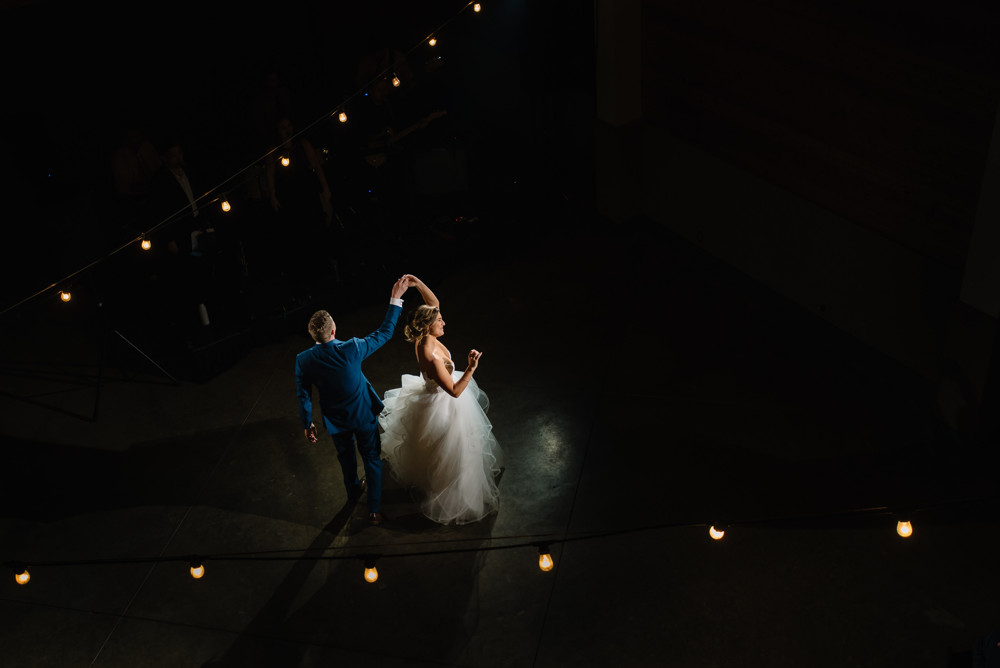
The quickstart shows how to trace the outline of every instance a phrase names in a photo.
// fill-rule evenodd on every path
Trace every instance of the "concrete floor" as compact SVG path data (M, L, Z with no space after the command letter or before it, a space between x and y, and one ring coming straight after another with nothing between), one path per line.
M41 304L4 323L2 356L3 508L0 531L0 560L28 562L33 580L23 588L6 575L0 585L0 664L13 667L126 666L860 666L873 667L970 665L972 642L1000 625L996 505L968 502L995 493L995 475L977 447L941 443L929 411L934 388L662 231L641 222L626 229L552 217L476 237L478 244L450 245L391 261L356 309L330 294L287 318L288 325L206 382L170 382L119 344L107 371L94 421L97 344L66 313ZM393 278L407 270L427 278L442 300L452 351L484 350L477 379L492 401L490 416L506 457L500 513L476 525L442 528L423 519L405 491L386 480L383 527L368 526L363 505L347 501L330 441L308 445L298 423L291 363L308 344L303 321L313 307L331 307L342 335L364 335L379 323ZM411 348L398 333L365 367L381 393L416 367ZM870 508L894 508L912 515L914 536L900 540L891 512L844 512ZM551 540L556 569L542 573L533 546L489 550ZM363 582L360 554L381 553L377 584ZM208 555L203 580L188 577L186 555ZM723 541L709 539L706 522L728 523ZM123 564L57 565L83 560L125 560Z

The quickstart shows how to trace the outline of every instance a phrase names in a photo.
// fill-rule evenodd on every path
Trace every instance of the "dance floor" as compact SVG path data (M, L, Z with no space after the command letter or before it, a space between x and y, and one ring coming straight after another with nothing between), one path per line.
M74 333L67 315L38 307L5 325L0 377L3 453L0 560L28 562L32 581L20 587L7 575L0 586L3 666L598 666L939 667L970 664L973 641L1000 626L996 506L971 502L995 492L995 471L975 447L948 437L933 421L934 386L646 220L620 225L552 207L537 217L492 222L470 235L391 255L367 282L318 294L206 382L168 379L115 338L96 403L98 340ZM491 399L490 418L506 457L500 513L472 526L437 526L422 518L407 491L386 480L383 527L368 526L364 504L347 500L331 442L308 445L299 426L292 370L294 355L309 345L304 322L314 307L332 310L340 337L366 334L379 324L393 279L406 271L423 277L439 295L447 324L445 342L459 361L470 347L485 351L476 378ZM413 350L398 334L366 363L366 374L380 394L416 370ZM376 555L379 579L371 585L362 578L364 555ZM548 544L556 564L550 573L538 569L538 544ZM896 535L897 512L914 522L911 539ZM188 561L196 555L207 569L200 581L188 576ZM709 538L710 523L727 526L722 541Z

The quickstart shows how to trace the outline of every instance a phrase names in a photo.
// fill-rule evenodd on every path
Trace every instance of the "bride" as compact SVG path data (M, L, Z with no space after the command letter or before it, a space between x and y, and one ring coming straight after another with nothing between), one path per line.
M421 376L403 375L400 388L387 391L379 423L383 429L382 450L393 476L402 483L416 488L422 493L421 508L424 515L435 522L463 524L478 521L499 508L499 494L496 479L502 468L502 453L486 414L489 399L472 378L482 353L473 349L468 353L468 365L464 372L457 372L448 350L441 342L445 325L436 296L419 278L406 274L409 285L418 289L425 303L412 313L404 331L406 340L414 343Z

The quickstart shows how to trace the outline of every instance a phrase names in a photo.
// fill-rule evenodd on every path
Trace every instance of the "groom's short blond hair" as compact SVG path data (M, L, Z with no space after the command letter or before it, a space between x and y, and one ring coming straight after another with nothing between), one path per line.
M308 324L308 331L312 338L318 343L324 343L329 340L334 329L334 322L330 314L324 310L318 310L311 317Z

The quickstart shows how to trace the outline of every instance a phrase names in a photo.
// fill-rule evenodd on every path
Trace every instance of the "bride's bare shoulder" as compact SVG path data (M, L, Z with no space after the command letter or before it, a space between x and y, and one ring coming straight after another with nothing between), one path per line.
M437 358L445 360L450 359L450 353L446 347L437 340L431 337L425 337L416 343L416 349L418 360L432 363Z
M441 357L447 360L451 359L450 351L442 343L438 342L436 354Z
M432 360L436 352L436 341L429 337L424 337L416 341L415 348L418 359L423 360Z

